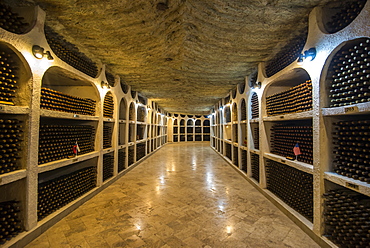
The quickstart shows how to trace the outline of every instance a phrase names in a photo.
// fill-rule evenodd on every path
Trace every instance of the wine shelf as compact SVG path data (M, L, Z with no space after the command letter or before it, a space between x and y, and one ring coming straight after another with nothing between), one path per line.
M250 149L250 152L256 154L258 154L259 156L260 152L261 151L254 149ZM272 155L273 155L273 154L272 153Z
M113 148L108 148L103 150L103 154L105 154L113 152L115 149Z
M103 155L103 182L104 182L110 178L113 177L114 171L113 172L114 166L114 157L113 152L111 152Z
M68 158L51 162L39 165L38 168L38 173L41 173L54 170L60 168L68 166L75 163L84 161L98 156L99 154L98 150L93 152L87 153L88 154L79 155L76 157Z
M345 247L325 236L325 219L323 208L323 195L328 189L342 187L369 197L370 185L367 181L369 146L369 132L367 123L359 135L344 134L344 138L337 139L333 133L338 132L335 122L353 122L352 129L360 127L355 121L367 121L370 111L369 98L369 82L370 74L369 67L370 31L360 28L368 25L369 21L370 1L351 1L342 4L333 1L325 6L314 8L309 17L309 31L293 42L297 45L296 49L287 47L274 62L260 63L257 71L245 78L245 89L243 93L234 90L214 105L211 111L211 147L251 183L323 247ZM291 171L309 179L304 185L311 188L296 198L288 196L295 190L285 190L290 187L302 183L294 178L292 183L288 176L273 183L286 191L282 195L272 189L271 178L279 176L281 172L276 173L269 171L272 163L277 164L276 168ZM301 145L298 139L300 134L293 129L283 133L286 137L280 138L277 144L273 139L275 135L271 129L277 125L304 126L311 129L309 133L310 139ZM342 16L344 12L352 17L344 21L338 30L328 30L327 23L332 16ZM297 61L299 56L314 47L317 53L314 60ZM297 162L293 149L297 139L301 151L310 157L303 162L299 161L302 155L298 155ZM307 201L302 205L309 207L302 211L294 205L298 198ZM235 152L237 148L240 165L236 166ZM276 152L284 147L287 154ZM230 146L234 152L230 159ZM235 115L242 117L235 121ZM306 150L302 145L308 145Z
M19 212L21 212L21 207L19 202L17 201L8 201L4 202L0 202L0 206L2 218L0 220L0 226L2 227L0 231L0 245L5 244L6 241L11 239L12 237L17 235L21 232L23 231L23 226L22 226L20 217Z
M263 117L263 121L275 121L294 120L305 120L312 119L313 115L313 111L311 110L309 111L303 111L305 112L286 114L273 116Z
M328 189L323 196L324 200L324 204L325 228L324 235L329 239L340 247L365 247L369 245L370 241L369 233L370 219L369 211L370 207L370 199L369 197L348 189L340 187L333 189Z
M313 165L312 165L294 160L295 161L289 160L285 157L280 156L275 154L269 153L264 153L264 157L273 161L274 161L287 165L287 166L292 167L298 170L311 174L313 174Z
M25 169L22 169L14 171L4 174L1 174L0 177L0 186L3 185L11 183L17 181L26 177L27 173Z
M258 154L251 154L251 177L257 181L259 184L260 180L260 158Z
M306 173L281 163L270 160L267 160L266 172L267 182L267 189L273 193L298 212L302 215L306 217L309 221L313 222L313 178L312 174Z
M14 8L28 14L25 18L27 22L39 24L34 27L29 26L30 31L17 38L6 30L0 29L1 37L0 52L3 60L12 61L6 69L6 78L1 81L0 97L12 97L5 101L0 100L0 118L18 119L22 121L22 139L19 144L21 149L17 163L17 170L0 175L0 202L17 199L21 205L21 225L23 232L6 238L5 243L0 230L0 246L25 247L28 241L35 238L48 228L130 170L129 165L136 165L167 142L167 119L170 115L158 107L156 103L141 96L135 92L119 78L107 71L106 65L98 65L78 51L77 47L67 41L49 27L39 28L45 24L45 13L38 7L30 8ZM59 179L71 183L73 175L89 167L93 168L94 176L90 183L78 182L70 188L55 193L51 201L47 202L48 197L43 197L51 191L43 191L43 187L49 184L57 190L56 186L63 186ZM91 126L93 131L89 136L90 151L84 150L83 139L66 132L78 127ZM34 59L31 51L25 51L37 37L37 43L55 59L50 61L45 57L39 60ZM74 146L77 152L77 157L73 151ZM15 83L17 87L15 93L13 90ZM63 152L60 156L55 154ZM78 153L77 146L81 149ZM58 126L59 130L54 130Z
M41 13L36 17L44 19L32 20L26 17L27 24L40 23L37 28L30 25L22 31L9 31L17 33L23 33L13 45L15 35L0 29L1 37L0 51L10 55L18 72L18 89L14 101L0 102L0 115L22 116L26 126L21 159L22 165L19 170L0 175L1 192L17 192L15 198L21 202L22 220L22 227L28 227L23 233L6 242L5 246L17 243L18 247L24 246L28 236L34 238L57 221L59 216L86 200L88 195L101 190L112 182L117 174L123 175L129 166L135 165L167 142L192 141L211 141L211 146L231 164L237 165L253 185L266 195L307 232L318 240L322 246L336 246L324 236L321 228L325 223L321 206L323 193L327 192L327 186L321 185L330 183L369 196L370 188L368 183L342 176L330 171L332 164L331 138L328 123L337 121L366 116L370 113L370 105L365 98L352 102L345 106L329 107L332 100L340 96L330 94L330 89L338 89L343 92L338 85L332 86L335 79L341 80L341 76L350 76L352 81L356 79L346 67L338 77L338 61L342 52L348 52L368 40L370 35L369 30L353 27L367 27L370 4L364 0L348 2L350 6L338 6L339 2L315 9L310 15L308 36L305 31L274 59L259 65L257 72L250 76L226 97L216 104L211 117L180 114L169 114L159 108L157 104L140 96L121 80L108 72L105 66L99 66L77 50L75 46L66 41L60 35L46 27L44 34L39 27L45 23L45 18ZM71 125L91 125L95 127L94 151L74 157L37 165L38 143L38 131L47 119ZM40 184L74 173L91 162L97 168L103 169L96 172L95 186L75 200L69 199L64 206L38 221L36 216L37 202L35 189L38 185L34 176L38 177ZM314 165L295 161L291 161L270 152L269 126L284 121L310 121L317 130L313 134L313 142L319 146L313 151ZM310 212L308 220L282 200L270 191L271 184L265 180L269 163L277 163L288 170L296 170L310 178L313 174L313 190L316 197L314 203L313 224ZM313 109L305 112L267 116L266 107L266 98L271 95L285 91L307 80L312 80L312 89ZM41 86L79 98L91 98L96 103L94 116L43 109L37 106L40 99ZM29 40L34 40L35 34L48 42L49 46L44 42L45 50L50 50L55 60L44 63L45 69L27 55L31 51L23 52L24 48L29 46ZM316 47L318 52L315 61L301 64L296 63L298 55L312 47ZM105 149L100 142L103 138L104 124L112 127L112 137L110 147ZM110 159L108 175L104 177L104 164L101 156L118 156L118 168L113 167ZM341 21L340 29L334 30L328 22ZM349 9L350 18L343 18L343 7ZM359 77L368 77L368 71L361 69ZM346 59L352 59L362 52L355 51L356 55L349 54ZM102 82L110 84L111 88L103 90ZM369 66L363 58L358 66ZM168 118L174 118L173 126L167 124ZM261 86L252 88L247 82L252 82ZM40 8L31 11L43 13ZM33 29L28 34L25 29ZM323 176L327 182L323 183ZM4 29L9 29L2 24ZM170 134L167 138L167 130Z
M178 114L172 114L171 117L174 121L167 126L172 131L172 135L170 135L170 142L181 142L206 141L210 141L210 135L211 129L210 124L210 120L208 116L188 116L182 117Z
M64 206L96 187L96 167L87 167L73 172L44 182L39 179L38 192L38 219L39 221Z
M365 102L367 103L360 103L352 105L339 107L329 108L323 108L322 111L322 115L325 116L340 116L345 115L364 114L370 114L370 102Z
M126 149L120 148L118 152L118 173L122 171L126 168L125 163L126 165Z
M370 196L370 188L368 183L357 180L343 176L333 172L325 172L324 177L327 180L347 188L368 196Z
M21 106L16 106L4 105L0 105L0 114L29 114L30 110L30 108L29 107Z
M99 116L92 116L84 115L69 113L64 113L52 110L42 109L40 111L40 115L41 117L58 118L68 119L79 120L86 120L97 121L99 120Z
M94 62L85 55L79 51L77 47L64 39L64 37L60 35L53 30L49 27L45 25L45 37L52 50L60 59L74 68L80 71L93 78L95 78L98 74L98 68L95 62Z

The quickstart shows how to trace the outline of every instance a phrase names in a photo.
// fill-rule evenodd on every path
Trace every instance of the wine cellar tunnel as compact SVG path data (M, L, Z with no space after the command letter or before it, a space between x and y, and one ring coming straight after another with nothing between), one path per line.
M234 226L229 223L219 230L218 243L211 242L209 232L202 233L193 230L188 238L173 231L181 226L181 218L156 228L161 240L154 243L134 232L116 244L107 242L109 246L129 246L127 242L137 239L136 247L241 247L253 236L262 238L255 245L270 247L295 247L293 233L300 232L307 236L298 236L314 246L327 247L370 247L370 42L369 19L370 3L365 0L280 0L224 1L168 0L108 1L0 0L0 247L52 247L50 241L43 243L42 239L69 216L78 215L85 203L94 201L119 184L141 170L142 176L146 175L145 167L154 175L163 170L165 164L172 163L165 176L160 176L160 182L171 179L190 183L194 178L185 179L191 171L202 171L206 185L199 185L199 191L208 189L215 194L207 196L220 203L217 187L238 187L231 172L248 185L248 192L237 197L249 203L248 195L257 194L295 223L283 237L274 236L274 222L264 224L263 230L248 226L257 212L252 205L238 203L233 218L244 219ZM223 163L229 165L224 186L219 185L216 176ZM229 215L225 202L222 207L203 215L202 219L215 213ZM187 168L177 163L188 154L194 156ZM137 203L138 212L159 210ZM138 180L135 187L145 189L147 182ZM168 210L159 204L160 216ZM182 202L175 196L173 202ZM204 168L200 170L199 160Z

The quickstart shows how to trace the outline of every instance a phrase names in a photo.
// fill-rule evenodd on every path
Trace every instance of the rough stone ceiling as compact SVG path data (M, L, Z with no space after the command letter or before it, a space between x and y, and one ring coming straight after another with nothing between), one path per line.
M162 0L24 0L40 5L47 13L47 24L79 48L83 52L94 60L98 60L107 65L108 69L145 96L156 101L161 107L170 112L197 114L208 113L211 107L239 83L244 82L244 78L254 71L258 63L266 60L269 56L273 56L287 42L307 29L308 15L314 6L325 4L331 0Z

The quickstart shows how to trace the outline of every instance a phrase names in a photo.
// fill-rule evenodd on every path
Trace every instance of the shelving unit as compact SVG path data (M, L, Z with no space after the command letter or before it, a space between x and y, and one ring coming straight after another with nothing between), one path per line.
M210 124L210 120L208 116L192 115L174 114L170 114L169 119L168 125L165 125L164 128L168 127L169 131L168 136L170 142L182 142L205 141L210 141L211 134Z
M16 83L18 88L15 95L10 102L0 101L0 119L5 121L2 131L8 129L17 136L2 137L7 141L0 144L7 151L6 160L1 160L0 173L0 204L4 202L9 205L19 207L19 221L12 236L0 240L0 247L22 247L55 223L129 171L133 167L167 143L167 119L169 115L154 102L135 92L118 77L109 72L102 63L92 61L50 28L40 29L45 24L45 13L37 6L35 9L25 8L24 13L28 13L25 21L36 26L28 26L28 32L22 32L0 29L1 37L0 51L8 55L12 61L12 73L6 81L2 79L2 85L9 87ZM52 56L53 60L46 58L38 59L32 53L32 45L38 45ZM2 97L9 95L1 93ZM50 199L57 198L59 202Z
M330 219L333 209L328 215L327 208L332 208L332 198L324 198L334 190L348 192L349 200L356 202L359 197L365 209L369 208L370 191L368 158L370 145L370 128L369 81L368 52L370 48L370 31L364 28L369 22L370 3L365 1L352 1L345 6L338 3L331 3L326 6L315 8L310 15L308 34L302 34L304 43L301 38L292 41L296 48L284 50L279 54L288 54L259 65L257 72L246 78L244 85L238 85L238 90L230 91L229 95L217 103L211 112L211 147L228 162L253 185L323 247L336 247L341 245L340 241L343 237L338 230L349 228L356 234L356 224L344 221ZM315 60L298 63L298 55L313 47L317 49ZM368 239L359 232L353 237L343 239L346 244L368 244ZM344 20L340 30L333 30L328 22L332 22L331 17L340 22L335 16L348 15L352 16ZM301 153L296 160L293 149L297 142ZM367 214L361 221L370 222ZM278 153L285 146L287 153ZM297 132L304 126L305 133ZM291 191L301 195L290 196ZM275 138L285 134L284 138ZM296 176L289 178L291 173ZM349 6L355 6L352 11ZM348 224L352 227L342 227Z

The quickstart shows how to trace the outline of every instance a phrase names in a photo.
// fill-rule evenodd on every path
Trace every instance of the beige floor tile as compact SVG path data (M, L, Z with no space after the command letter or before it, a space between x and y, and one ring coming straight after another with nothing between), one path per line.
M306 247L315 248L319 246L311 239L212 150L207 143L180 143L167 145L151 156L114 183L66 217L28 245L27 248L68 247L75 248L136 247L162 247L166 248L181 247L224 248L249 247L273 247L277 248L294 247Z

